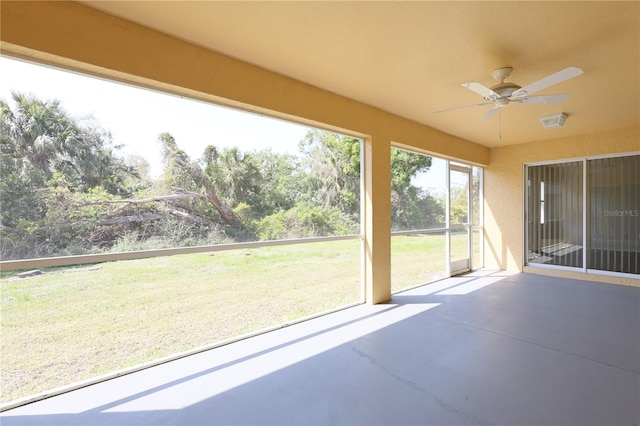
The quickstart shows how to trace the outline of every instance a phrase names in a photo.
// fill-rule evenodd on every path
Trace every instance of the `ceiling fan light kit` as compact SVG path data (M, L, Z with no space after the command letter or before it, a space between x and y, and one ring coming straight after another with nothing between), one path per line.
M513 67L503 67L497 69L492 72L492 77L500 82L499 84L489 87L477 82L472 82L462 83L462 86L482 96L486 102L484 103L451 108L434 112L439 113L469 107L478 107L492 105L492 107L481 119L486 120L494 116L501 108L506 107L509 103L522 104L541 104L560 103L572 96L568 94L559 94L531 96L534 93L583 74L583 70L577 67L569 67L522 87L514 83L504 81L513 71ZM565 116L557 127L561 127L567 117Z
M568 116L565 112L560 112L562 113L557 113L541 117L540 119L541 125L546 129L562 128Z

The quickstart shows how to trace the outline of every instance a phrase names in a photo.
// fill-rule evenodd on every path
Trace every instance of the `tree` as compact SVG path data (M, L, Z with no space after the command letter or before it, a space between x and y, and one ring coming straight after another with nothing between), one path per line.
M90 192L101 192L108 196L130 195L129 184L139 176L117 154L118 146L113 145L109 134L94 123L80 122L63 110L58 101L43 101L31 96L12 93L14 109L4 100L0 100L0 140L2 176L0 180L0 219L2 231L2 242L1 249L3 258L19 258L33 256L58 254L67 247L86 240L88 229L76 227L77 223L73 222L75 205L84 203Z
M0 102L0 137L2 176L0 183L3 256L18 257L85 252L120 247L139 247L156 238L160 246L200 244L214 240L269 238L334 235L357 232L360 223L361 143L359 139L319 130L310 130L300 143L298 156L275 153L269 150L244 152L237 148L220 148L208 145L199 159L191 159L170 133L159 134L165 170L162 178L153 180L148 177L148 164L141 158L122 159L109 133L93 121L75 119L65 112L57 101L45 101L14 93L14 110L5 101ZM394 223L410 226L430 220L439 214L437 201L411 184L412 177L430 167L431 158L398 150L391 150L391 168Z
M338 207L341 211L357 221L360 210L360 195L361 143L360 139L319 130L310 130L304 140L300 142L301 168L305 173L303 179L302 198L307 202L327 207L331 206ZM412 180L417 174L428 171L431 166L431 157L393 148L391 152L390 162L391 172L392 221L394 228L411 229L424 226L424 224L441 222L444 215L444 208L438 200L413 185Z
M358 218L360 210L359 202L360 184L360 154L361 140L359 139L330 132L315 129L309 131L299 145L302 156L301 167L306 173L305 184L305 191L311 202L327 207L336 206L345 213Z
M301 192L300 175L297 158L288 154L274 153L269 149L242 154L242 160L244 164L240 167L233 167L234 172L234 188L241 188L241 191L235 190L233 200L233 210L243 209L242 220L243 226L252 227L264 217L278 212L290 209L299 201ZM218 167L227 168L224 163ZM227 158L224 154L220 158Z
M116 156L115 152L122 147L113 145L110 134L92 122L80 123L64 111L57 100L43 101L36 98L18 93L12 93L15 111L4 100L0 100L0 106L3 154L12 159L13 164L10 170L27 175L33 184L43 186L56 173L62 174L68 182L80 191L85 191L94 187L102 187L112 194L124 195L128 193L125 182L131 176L137 176L135 170L125 164L124 160Z
M444 226L445 216L445 204L443 199L414 186L410 186L407 190L400 193L392 192L392 230L406 230L425 229L437 226Z
M392 148L391 153L391 189L392 211L392 228L396 230L416 229L423 228L441 221L440 217L444 218L444 206L434 197L412 184L412 178L419 173L428 171L431 166L431 157L403 150Z
M158 137L162 145L163 157L165 164L165 178L170 185L177 188L177 190L185 192L193 192L194 190L198 193L203 192L204 198L207 202L214 207L219 214L221 219L227 224L232 225L236 222L233 212L229 205L222 202L218 195L218 190L212 180L198 163L191 161L186 153L178 147L174 138L168 133L163 133ZM213 149L207 149L211 153Z
M252 205L257 203L260 196L260 189L263 182L261 171L253 158L253 154L243 152L236 147L224 148L219 151L215 146L208 146L205 150L204 161L206 165L205 174L211 179L213 184L218 188L220 198L229 206L236 207L241 203Z
M469 208L468 201L468 185L461 187L457 186L450 189L450 208L451 222L456 224L467 223L470 221L468 213Z
M399 149L393 148L391 151L391 190L400 193L406 191L411 185L411 179L419 173L427 171L431 166L431 157Z

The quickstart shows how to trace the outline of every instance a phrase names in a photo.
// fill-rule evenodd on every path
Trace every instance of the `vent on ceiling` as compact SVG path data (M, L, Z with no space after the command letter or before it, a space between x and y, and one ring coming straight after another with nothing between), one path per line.
M563 127L565 121L568 116L566 113L557 113L549 115L540 118L542 125L546 129L550 129Z

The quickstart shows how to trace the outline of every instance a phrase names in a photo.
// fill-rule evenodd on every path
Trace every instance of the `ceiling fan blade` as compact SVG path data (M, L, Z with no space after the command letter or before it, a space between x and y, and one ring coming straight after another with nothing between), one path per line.
M489 105L491 105L491 102L487 102L485 103L476 104L461 106L455 107L437 111L432 112L434 113L434 114L446 112L454 110L472 107L479 107Z
M463 83L462 86L479 94L484 98L488 100L491 99L496 99L500 98L500 95L489 88L480 83L474 82L469 82L467 83Z
M545 95L531 96L518 99L514 100L513 103L520 104L541 104L560 103L566 100L572 96L569 94L558 94L554 95Z
M513 92L511 97L521 97L530 95L538 91L578 76L583 74L583 69L576 67L569 67L562 70L537 81L523 87Z
M501 106L498 106L496 105L485 114L481 119L483 121L485 121L491 118L500 110Z

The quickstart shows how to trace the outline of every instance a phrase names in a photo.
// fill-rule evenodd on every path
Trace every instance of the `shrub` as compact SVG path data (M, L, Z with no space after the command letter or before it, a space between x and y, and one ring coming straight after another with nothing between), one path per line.
M272 240L323 236L346 235L358 232L359 225L351 218L335 207L325 207L306 205L301 205L285 211L280 211L262 219L258 225L258 234L261 240Z

